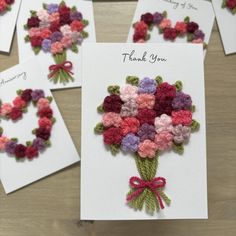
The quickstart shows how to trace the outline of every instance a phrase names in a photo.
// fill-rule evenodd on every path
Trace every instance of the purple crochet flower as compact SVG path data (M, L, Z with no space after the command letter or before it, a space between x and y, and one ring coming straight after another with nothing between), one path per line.
M58 11L59 6L57 5L59 4L48 4L47 7L48 13L51 14Z
M205 34L200 30L196 30L193 35L193 39L200 39L204 40L205 36Z
M53 32L51 36L51 39L53 43L56 42L62 41L61 40L63 36L63 34L61 32L57 31L55 32Z
M51 40L47 39L44 39L42 42L42 48L44 52L50 52L51 48Z
M137 134L138 134L139 137L141 142L142 142L147 139L152 140L156 139L155 138L156 133L155 128L153 125L150 125L146 123L144 123L140 128Z
M44 140L40 138L37 138L33 140L33 147L37 148L39 151L43 151L46 147L45 142Z
M181 144L188 141L190 137L191 133L191 128L186 126L178 125L173 128L172 132L174 136L174 142L177 144Z
M128 151L135 152L138 150L138 146L140 141L139 142L139 137L138 137L131 133L127 134L123 139L121 145L121 149L125 152L130 152Z
M156 11L153 15L153 23L156 24L160 24L161 22L164 18L164 17L161 13L157 12Z
M33 90L31 94L32 98L33 101L37 102L40 98L44 98L45 96L44 91L40 89L36 89L34 90Z
M139 84L138 93L147 93L154 94L156 92L156 88L157 84L156 81L147 77L143 79L142 79Z
M10 141L5 144L5 149L6 153L11 154L9 155L14 155L15 153L15 148L17 145L18 144L14 141Z
M73 20L77 20L81 21L83 18L83 17L81 13L77 11L73 11L72 13L71 11L70 17L73 22Z
M182 92L177 92L176 95L177 96L173 99L172 104L173 109L178 110L186 110L191 108L192 103L191 96L186 94Z

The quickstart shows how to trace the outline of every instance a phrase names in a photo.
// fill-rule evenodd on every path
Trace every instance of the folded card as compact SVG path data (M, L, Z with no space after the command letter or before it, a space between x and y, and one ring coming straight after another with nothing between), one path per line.
M212 2L216 16L217 22L219 27L220 33L224 48L225 54L231 54L236 52L236 26L235 28L236 22L236 1L218 0L213 0Z
M10 51L11 46L14 32L17 18L19 9L20 8L21 0L9 1L3 0L1 1L0 12L0 36L1 34L0 41L0 51L4 52L9 53Z
M64 1L56 0L41 0L33 1L23 0L17 25L19 55L20 63L34 55L39 58L39 60L43 70L47 71L48 75L46 79L48 82L48 86L52 89L60 89L81 86L81 70L80 66L81 60L81 54L80 50L83 43L96 42L93 9L93 4L91 0L79 0L75 1L71 0Z
M205 118L204 72L203 67L203 51L201 45L187 44L92 44L83 46L82 70L83 76L82 106L81 183L81 220L124 220L147 219L182 219L207 218L206 145Z
M214 13L210 2L205 1L193 0L139 0L137 6L131 27L129 33L127 42L145 42L156 43L173 42L182 43L186 42L193 43L203 43L205 51L209 41L214 21Z
M42 73L41 68L37 59L33 59L16 66L4 72L0 73L0 95L1 103L0 116L1 120L0 125L0 174L2 183L6 193L9 193L51 174L76 162L79 161L79 156L57 106L48 87L45 79L46 73Z

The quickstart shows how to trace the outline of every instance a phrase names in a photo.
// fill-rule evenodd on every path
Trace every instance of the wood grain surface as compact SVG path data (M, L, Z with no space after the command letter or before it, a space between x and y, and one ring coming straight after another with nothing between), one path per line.
M205 62L206 105L207 115L207 138L208 174L209 220L173 220L151 221L112 221L81 222L79 217L80 207L80 165L78 164L61 171L7 196L0 185L0 236L99 236L149 236L153 235L168 236L203 236L236 236L236 230L236 55L225 56L217 27L215 23ZM136 1L124 2L96 1L94 5L97 38L98 42L125 42L132 19L136 5ZM81 89L72 89L68 90L53 92L57 103L79 153L80 151L80 131ZM10 55L0 55L0 72L18 63L17 43L15 35Z

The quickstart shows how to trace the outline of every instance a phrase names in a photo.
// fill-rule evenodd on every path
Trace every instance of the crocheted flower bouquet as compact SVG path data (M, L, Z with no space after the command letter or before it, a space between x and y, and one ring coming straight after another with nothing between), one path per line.
M97 124L95 128L95 133L103 135L103 140L105 144L114 155L120 151L132 153L136 162L140 177L135 176L130 178L129 184L131 188L127 195L127 201L132 208L141 210L145 204L147 212L152 213L156 210L163 209L164 205L163 200L168 206L171 201L164 192L164 188L166 184L166 179L162 177L156 177L158 162L158 157L165 151L173 150L178 153L183 153L184 149L184 144L188 142L191 132L198 130L200 124L192 118L195 107L192 104L191 96L182 92L182 84L179 80L173 85L162 81L160 75L154 79L146 78L140 80L138 77L128 76L126 80L127 84L121 88L117 85L108 87L109 96L105 97L104 101L98 108L98 112L102 113L102 122Z

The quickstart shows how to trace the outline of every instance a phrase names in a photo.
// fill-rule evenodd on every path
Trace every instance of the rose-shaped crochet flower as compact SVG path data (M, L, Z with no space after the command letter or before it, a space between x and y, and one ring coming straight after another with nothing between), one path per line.
M172 107L176 110L186 110L191 108L192 104L191 96L186 94L182 92L177 92L175 97L172 102Z
M120 128L119 128L112 127L108 129L103 132L103 137L104 143L109 145L120 144L122 140L123 137L122 132Z
M156 112L155 111L150 109L145 108L143 109L139 109L138 112L137 116L136 116L140 123L141 124L147 123L148 124L152 125L154 124L154 120L156 116Z
M46 117L50 119L51 117L52 119L53 114L53 110L49 107L45 107L41 109L38 111L38 116L41 118Z
M113 95L115 94L108 96L104 99L103 106L103 108L105 112L111 112L120 113L121 109L123 103L121 99L118 95Z
M23 158L27 155L25 154L27 147L25 145L19 144L15 147L15 154L16 158Z
M193 22L189 22L187 25L187 30L189 33L193 33L197 30L198 30L199 27L197 23Z
M155 136L155 143L158 150L163 151L170 150L172 146L173 142L172 143L173 137L173 135L171 133L167 132L162 132L160 133Z
M129 84L128 84L124 86L120 89L120 97L123 102L128 102L130 100L135 100L137 98L138 94L137 95L138 89L136 86L133 86Z
M40 118L38 122L39 127L51 130L53 124L51 120L46 117L42 117L44 118Z
M163 114L159 117L156 117L155 120L155 127L156 131L158 134L165 131L167 132L171 132L173 128L172 124L172 120L171 117L165 114Z
M129 133L136 133L138 131L140 124L139 120L135 119L137 118L132 117L128 117L124 119L121 124L121 128L120 126L123 135L125 135Z
M155 96L151 94L141 94L139 95L138 96L136 100L138 105L139 110L140 109L147 108L149 109L152 109L154 107L155 101Z
M151 25L153 22L153 15L150 13L145 13L147 14L143 14L141 17L141 21L145 22L147 25Z
M141 80L139 84L138 93L147 93L154 94L156 92L156 88L157 84L156 81L147 77L145 77L145 78Z
M13 107L10 114L9 115L12 120L15 121L21 118L22 116L22 110L16 107Z
M156 154L157 149L157 145L153 142L149 140L144 140L146 141L141 142L138 147L138 154L139 154L141 158L154 158Z
M171 20L167 19L163 19L159 25L159 28L163 30L167 28L170 28L172 23L171 24Z
M20 109L26 106L26 102L20 97L22 96L18 96L13 100L13 104L15 107Z
M163 114L171 115L171 114L173 110L172 103L172 99L170 98L165 98L163 99L156 99L155 106L154 104L154 109L156 112L157 116L159 116Z
M175 27L176 31L182 35L186 33L187 29L187 24L184 22L176 22L176 23Z
M116 126L114 127L119 127L122 121L122 119L119 114L113 112L110 112L106 113L103 115L102 122L105 127Z
M43 97L39 98L38 101L37 106L39 110L43 109L44 108L48 108L50 105L50 103L48 99Z
M141 35L139 36L145 38L145 37L147 33L148 27L148 26L145 22L141 21L139 22L138 22L134 25L135 31L138 35Z
M14 0L0 0L0 14L4 14L6 12L11 10L11 5L16 1Z
M121 108L121 112L120 113L121 117L129 117L127 116L133 117L137 115L138 113L138 106L136 102L136 100L129 100L129 101L123 104Z
M176 95L176 87L173 85L168 84L168 83L165 82L161 84L157 87L156 91L156 95L155 95L157 100L165 99L167 98L174 99Z
M173 125L177 125L181 124L183 125L190 126L192 122L192 112L190 111L185 110L181 110L179 111L173 111L172 114L172 121Z
M138 137L139 136L141 142L143 142L143 141L148 139L152 141L154 140L156 132L155 127L152 125L150 125L146 123L144 123L140 128L138 132L137 133Z
M41 127L40 126L37 130L36 128L36 137L40 138L44 140L48 140L49 139L51 135L51 131L49 129Z
M124 152L136 152L138 149L139 141L139 137L138 137L131 133L128 134L122 139L121 148Z
M13 108L11 104L7 103L5 103L1 105L1 107L0 112L1 116L6 116L10 114L12 110L12 108Z
M174 136L174 138L173 139L176 144L181 144L188 141L190 137L191 133L191 128L186 126L180 125L178 125L173 128L172 132Z
M1 136L0 137L0 151L3 151L5 149L5 145L7 144L8 141L9 143L9 139L7 137Z
M164 39L169 40L175 40L178 34L177 30L174 28L166 28L164 31Z
M160 23L164 18L163 14L159 13L160 12L155 12L153 15L153 23L156 24L160 24Z
M18 144L14 141L10 141L12 140L8 141L5 145L5 149L6 153L10 155L14 155L15 153L15 149L17 145Z
M38 156L39 154L38 149L32 146L31 146L27 147L27 148L25 152L26 157L29 159L33 159L33 158Z

